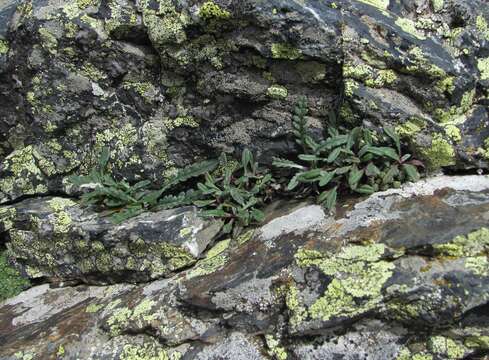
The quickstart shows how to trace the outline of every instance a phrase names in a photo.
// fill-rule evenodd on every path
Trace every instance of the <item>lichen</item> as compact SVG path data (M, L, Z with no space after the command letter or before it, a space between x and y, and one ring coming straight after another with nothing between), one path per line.
M114 336L120 335L123 332L124 328L128 326L130 322L137 323L141 323L139 324L150 322L156 318L156 312L151 312L156 303L155 301L148 299L144 299L131 310L127 307L123 307L115 309L112 314L107 320L107 325L109 326L111 335Z
M447 256L456 258L463 257L474 257L484 255L489 249L489 229L484 227L465 235L461 235L456 237L450 242L442 244L436 244L432 246L438 256Z
M428 341L428 347L430 351L434 354L441 356L447 359L462 359L464 356L466 351L464 346L459 344L452 339L442 336L432 336Z
M224 9L223 9L212 1L206 1L201 7L199 10L199 16L204 19L207 20L214 20L219 19L221 20L230 18L231 16L230 12Z
M267 90L267 95L275 99L283 99L287 98L288 94L288 92L287 88L284 87L279 85L271 85Z
M174 351L170 353L170 351L160 347L153 344L143 344L141 345L127 344L122 347L124 348L120 357L121 360L180 360L183 355L179 352Z
M300 50L287 43L275 43L271 45L271 51L273 59L295 60L296 60L302 57L302 54Z
M479 58L477 66L481 74L481 80L489 80L489 56L488 58L480 59Z
M277 360L286 360L288 359L288 355L286 350L282 345L281 347L280 343L273 335L267 334L266 336L265 334L265 339L268 349L268 354Z
M423 41L426 37L416 29L415 23L411 20L407 18L404 17L400 17L396 20L395 24L401 28L404 32L408 33L417 38Z
M373 6L378 8L382 10L387 10L390 1L388 0L359 0L359 1Z
M483 15L479 15L476 19L476 26L477 30L481 33L486 40L489 40L489 25Z
M13 222L15 218L16 214L16 209L13 207L0 207L0 233L6 231L10 230L13 226Z
M439 12L439 11L443 10L444 6L444 0L431 0L432 5L435 12Z
M336 254L323 253L312 250L301 249L296 255L297 264L301 267L315 266L324 274L332 278L324 294L307 309L308 315L313 319L327 321L335 317L350 317L361 314L377 306L382 300L382 289L387 280L391 277L394 265L381 259L386 247L381 244L372 244L365 246L348 246L343 248L340 253ZM294 304L295 309L302 306Z
M435 170L445 166L451 166L455 165L456 161L456 156L455 151L452 145L439 134L433 134L431 145L430 147L423 147L419 149L419 153L426 162L430 170Z
M0 55L3 55L8 53L9 49L9 43L5 40L0 39Z
M206 253L206 258L198 262L197 265L186 274L186 278L189 279L210 274L216 271L221 268L226 264L227 260L227 256L224 252L228 249L231 240L227 239L219 242L212 248Z
M54 232L57 234L64 234L68 233L71 228L72 219L69 213L64 210L67 208L76 205L76 203L68 199L62 198L54 198L47 202L48 204L54 212L53 214L54 218L53 225Z
M103 304L91 304L86 307L85 312L90 313L96 313L101 310L104 306Z

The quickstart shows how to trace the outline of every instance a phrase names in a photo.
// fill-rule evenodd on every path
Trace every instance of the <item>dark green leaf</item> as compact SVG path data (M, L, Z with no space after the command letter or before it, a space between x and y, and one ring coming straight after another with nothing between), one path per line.
M364 174L364 170L359 170L355 167L353 167L350 172L349 174L348 183L349 187L354 190L357 188L359 181L360 181Z
M400 139L398 135L392 127L384 127L384 132L391 138L394 143L399 155L401 152Z
M334 188L328 191L323 192L318 199L319 203L323 204L323 205L326 209L331 210L335 207L337 198L337 187Z
M342 149L338 147L339 148L335 148L329 155L327 159L328 164L329 163L332 163L337 160L342 151Z
M416 167L412 165L408 164L404 164L403 163L402 168L404 172L407 176L409 180L414 182L419 181L420 177L420 175Z
M293 168L302 170L306 168L305 167L301 165L297 164L292 161L284 159L276 158L274 158L273 162L273 166L281 168Z

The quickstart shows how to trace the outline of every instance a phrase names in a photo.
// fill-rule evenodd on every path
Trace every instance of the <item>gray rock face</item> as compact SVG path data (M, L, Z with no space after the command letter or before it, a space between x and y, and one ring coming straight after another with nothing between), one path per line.
M146 178L159 182L178 168L203 158L215 157L222 151L232 153L249 146L265 162L278 155L285 156L297 150L291 138L291 111L300 96L308 96L311 129L322 129L329 110L340 108L343 122L350 124L393 125L410 145L413 152L433 169L442 167L469 168L487 167L489 57L489 13L484 0L419 1L359 0L315 1L275 0L203 1L151 0L137 1L115 0L31 1L5 1L0 4L0 125L0 202L13 200L21 196L67 190L63 180L68 174L88 172L103 146L111 147L115 173L131 181Z
M183 270L169 278L138 285L84 286L51 289L46 285L38 286L0 304L0 359L30 358L50 359L62 353L65 358L84 359L348 359L444 360L449 359L482 358L489 353L489 261L489 178L485 176L446 177L442 176L373 195L368 199L347 205L335 219L315 205L279 203L263 227L245 233L237 239L219 241L191 268ZM23 224L17 220L9 223L10 231ZM305 223L296 221L299 215L304 216ZM73 214L76 207L64 209Z
M60 198L44 198L27 200L3 209L3 219L0 217L0 232L5 229L9 241L7 248L11 260L16 263L19 269L31 278L49 278L53 281L81 281L87 283L142 282L168 276L176 271L194 264L219 232L222 225L219 221L206 221L199 217L196 208L190 207L143 214L116 226L108 218L104 218L92 210L81 207L71 200Z

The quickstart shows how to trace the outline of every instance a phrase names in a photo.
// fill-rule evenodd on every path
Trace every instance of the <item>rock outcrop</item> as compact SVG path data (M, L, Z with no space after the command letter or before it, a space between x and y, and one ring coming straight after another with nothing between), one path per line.
M222 226L221 221L206 221L198 216L197 209L193 207L144 213L117 226L108 219L88 208L82 208L72 200L61 198L44 198L27 200L3 209L4 216L0 220L0 234L3 228L6 232L8 254L19 266L20 271L28 275L31 279L48 278L52 281L63 282L83 282L93 284L102 284L122 282L144 282L171 275L176 271L193 265L215 238Z
M393 125L410 145L413 152L433 170L445 167L460 169L487 168L488 149L489 11L485 0L406 0L402 1L376 0L277 0L267 1L245 0L187 1L165 0L79 0L73 1L45 0L8 0L0 4L0 189L0 202L12 201L22 196L69 191L64 180L68 174L88 172L103 146L111 147L115 173L131 181L143 178L161 182L178 168L203 158L216 157L220 152L239 153L245 146L254 150L263 162L270 163L272 156L289 154L297 151L290 138L291 112L300 95L309 98L311 128L321 129L330 110L338 110L344 123L355 124L363 122L372 126Z
M35 287L0 305L0 359L261 359L433 359L481 358L489 352L489 261L489 179L484 176L437 177L395 190L378 193L363 201L347 204L335 218L326 214L320 206L297 203L277 204L262 227L246 232L236 240L220 240L192 267L169 278L138 285L83 286L54 289L46 285Z

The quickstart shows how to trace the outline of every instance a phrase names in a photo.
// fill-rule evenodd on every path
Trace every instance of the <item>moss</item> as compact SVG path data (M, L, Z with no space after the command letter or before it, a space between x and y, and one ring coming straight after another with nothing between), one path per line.
M272 335L267 335L266 334L265 339L268 349L268 354L277 360L287 360L288 358L287 352L285 348L282 346L280 346L280 342Z
M489 56L488 58L480 59L479 58L477 66L481 74L481 80L489 80Z
M5 40L1 40L0 38L0 55L3 55L8 53L9 49L9 43Z
M413 21L407 18L403 17L399 17L396 21L395 24L401 28L404 32L408 33L417 38L421 40L425 40L425 36L423 35L416 29L415 24Z
M439 134L433 134L431 145L431 147L428 147L419 149L419 153L426 162L430 170L435 170L445 166L453 166L456 162L456 158L455 151L452 145Z
M19 272L11 266L8 262L7 255L7 251L0 252L0 302L17 295L30 286L29 281L21 276Z
M272 98L275 99L283 99L287 98L288 94L288 92L287 88L284 87L279 85L271 85L267 90L267 95Z
M204 19L206 20L225 19L229 19L231 16L230 12L224 9L223 9L212 1L207 1L200 7L199 12L199 16Z
M425 124L423 120L416 118L412 118L406 122L402 124L397 126L395 129L398 135L403 138L409 138L409 139L413 138L419 133L420 133L425 126Z
M434 354L442 356L447 359L459 359L463 358L466 351L465 347L459 344L453 340L449 338L442 336L434 336L429 339L427 344L430 351Z
M302 54L300 50L296 48L289 44L283 43L274 43L271 47L271 51L273 59L295 60L296 60L302 57Z
M460 235L454 238L451 242L443 244L436 244L432 246L438 256L447 256L456 258L463 257L472 257L482 255L489 250L489 229L484 227L465 236Z
M296 255L297 264L301 267L315 266L324 274L333 278L323 295L307 309L309 317L326 321L336 317L350 317L361 314L373 308L379 304L382 298L381 291L386 281L392 276L393 264L380 260L385 250L384 244L374 244L366 246L348 246L342 249L339 254L324 254L316 251L301 249ZM292 304L296 308L300 308L300 305Z

